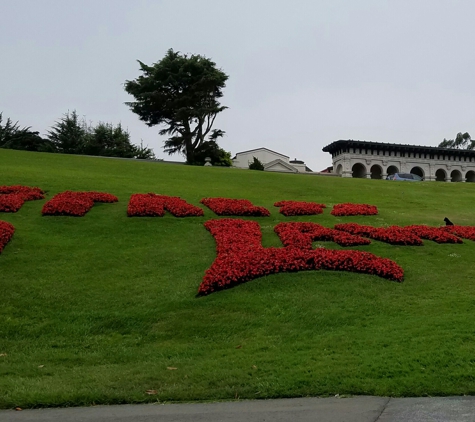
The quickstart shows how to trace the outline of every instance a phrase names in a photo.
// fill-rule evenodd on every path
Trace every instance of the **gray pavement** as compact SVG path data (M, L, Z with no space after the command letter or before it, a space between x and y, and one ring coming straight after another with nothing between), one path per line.
M114 421L125 422L192 422L218 421L231 422L261 422L266 421L279 422L283 421L302 422L396 422L475 422L475 397L413 398L391 398L363 396L348 398L306 398L191 404L163 404L100 406L76 408L45 409L16 411L12 410L0 411L0 422L21 421L29 421L44 422L48 421L65 422L110 422Z

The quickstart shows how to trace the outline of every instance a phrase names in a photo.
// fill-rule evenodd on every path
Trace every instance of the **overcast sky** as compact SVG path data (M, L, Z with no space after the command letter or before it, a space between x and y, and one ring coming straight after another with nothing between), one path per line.
M315 171L331 165L331 155L321 152L324 146L339 138L435 146L445 138L454 138L457 132L470 132L475 139L475 37L474 32L475 0L101 0L0 0L2 19L0 27L0 113L43 134L66 112L74 110L94 124L100 121L123 124L130 131L132 142L148 144L159 158L182 160L178 155L169 157L164 154L158 127L148 128L123 103L132 99L123 90L124 82L140 76L137 60L152 64L160 60L169 48L186 53L206 55L230 76L221 102L230 108L219 115L214 127L227 131L220 146L233 153L263 146L302 161Z

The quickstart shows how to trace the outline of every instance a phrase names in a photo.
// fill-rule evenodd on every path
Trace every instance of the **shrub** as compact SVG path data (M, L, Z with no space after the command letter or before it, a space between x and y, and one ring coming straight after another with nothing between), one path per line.
M262 171L264 170L264 166L260 160L256 157L253 157L253 162L249 164L249 169L254 170L258 170Z

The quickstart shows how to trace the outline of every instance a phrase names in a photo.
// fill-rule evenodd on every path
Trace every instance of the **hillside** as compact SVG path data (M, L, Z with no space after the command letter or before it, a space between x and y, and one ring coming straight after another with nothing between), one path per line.
M424 246L396 246L378 241L350 248L393 260L404 269L405 281L398 283L371 275L334 271L311 271L270 275L203 297L195 297L204 274L216 258L216 243L203 224L218 217L199 202L204 197L243 198L270 210L270 217L245 217L260 224L263 247L283 246L273 230L278 222L309 221L328 227L347 222L376 226L424 224L438 227L446 216L459 225L475 225L474 209L475 183L410 183L262 172L224 168L195 167L151 162L0 150L0 185L38 186L46 192L46 200L26 202L17 213L0 213L0 220L12 223L16 230L13 238L0 255L0 407L32 407L158 401L224 400L345 394L366 394L392 396L475 394L475 327L473 321L475 297L475 242L465 239L462 244L438 244L424 239ZM204 210L204 217L127 217L127 205L131 194L151 192L180 197ZM108 192L118 197L118 203L98 203L83 217L41 216L41 208L53 195L67 190ZM273 204L282 200L314 201L328 205L323 214L314 216L284 217ZM347 202L375 204L380 212L375 216L335 217L329 214L334 204ZM345 249L331 242L316 242L331 249Z

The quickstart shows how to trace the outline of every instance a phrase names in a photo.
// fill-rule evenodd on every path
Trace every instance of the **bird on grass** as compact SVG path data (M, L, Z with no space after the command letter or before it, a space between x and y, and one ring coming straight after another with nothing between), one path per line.
M444 220L446 224L446 226L453 226L454 224L446 217L445 216Z

